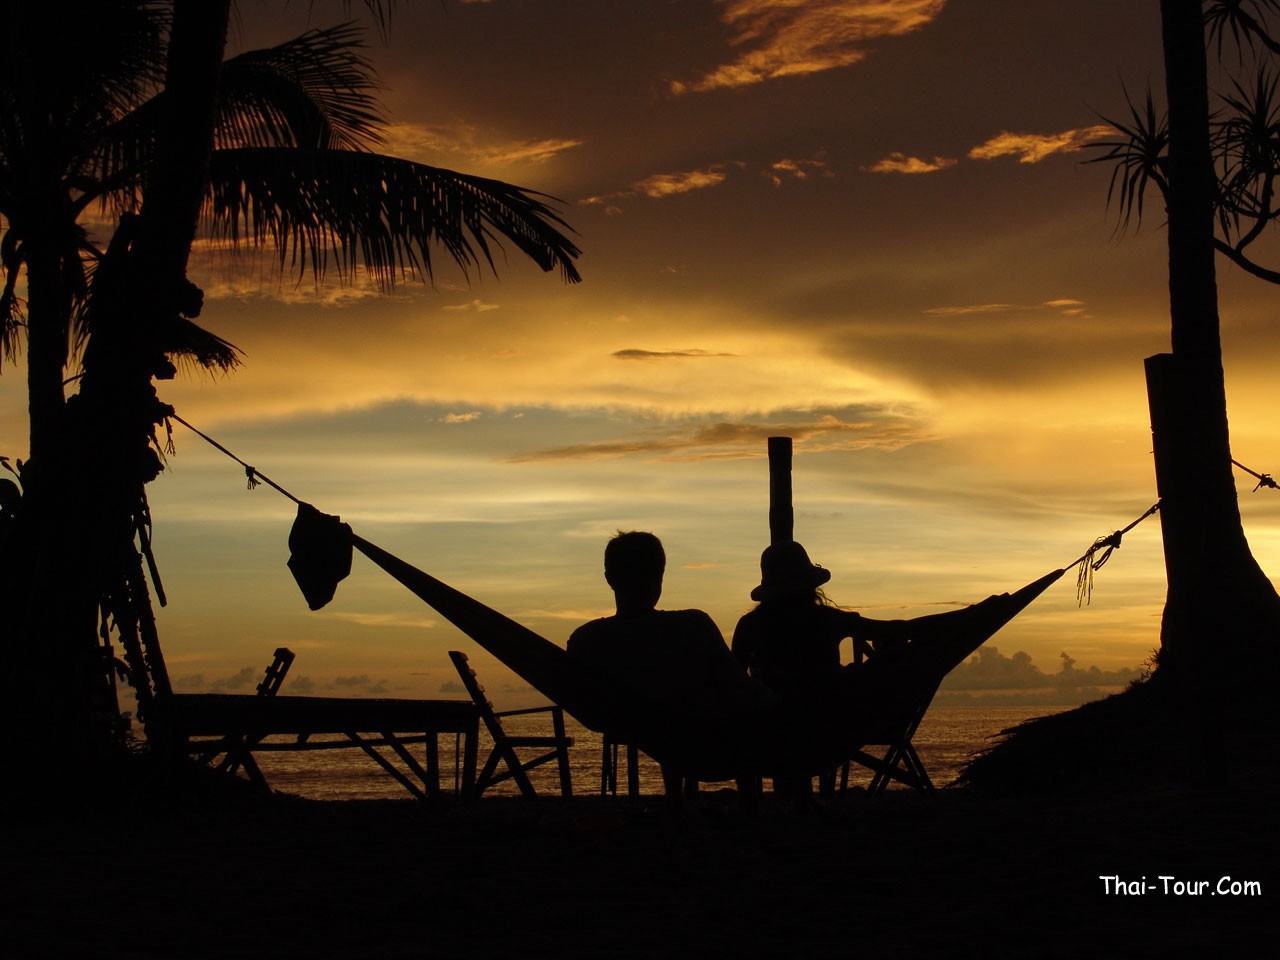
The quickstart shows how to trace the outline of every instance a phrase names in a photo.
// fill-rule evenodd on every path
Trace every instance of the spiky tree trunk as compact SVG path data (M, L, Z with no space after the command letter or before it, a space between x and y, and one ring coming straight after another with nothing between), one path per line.
M1161 0L1169 133L1167 205L1172 356L1156 362L1153 417L1171 423L1156 452L1169 587L1162 628L1160 672L1190 696L1212 726L1222 717L1230 690L1244 682L1240 667L1262 656L1271 658L1280 635L1280 598L1252 556L1242 528L1232 470L1221 350L1213 241L1216 180L1211 153L1205 31L1201 0Z

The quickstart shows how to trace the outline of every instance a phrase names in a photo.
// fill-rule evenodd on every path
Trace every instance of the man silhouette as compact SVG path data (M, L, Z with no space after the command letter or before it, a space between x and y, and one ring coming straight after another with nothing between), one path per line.
M665 553L659 539L651 533L635 531L617 534L605 547L605 578L615 595L616 614L591 621L575 629L568 642L568 654L608 692L614 713L624 716L625 730L609 731L618 740L641 745L682 743L695 752L698 744L739 738L777 699L762 685L750 679L731 653L714 621L703 610L658 610L665 570ZM666 764L663 770L670 796L679 764Z

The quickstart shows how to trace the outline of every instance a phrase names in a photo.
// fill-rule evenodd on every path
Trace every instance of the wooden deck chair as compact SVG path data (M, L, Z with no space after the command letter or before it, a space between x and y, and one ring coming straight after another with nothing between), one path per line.
M901 712L884 718L877 726L877 730L870 733L866 742L840 769L840 794L847 793L851 764L856 763L871 770L873 775L866 789L870 796L880 796L886 789L890 780L896 780L927 795L934 793L935 788L922 761L914 747L912 740L931 703L942 680L941 676L913 703L903 705ZM854 665L861 665L873 655L872 648L863 641L854 641ZM883 756L878 757L865 751L868 746L884 747Z
M870 796L879 796L884 792L890 780L896 780L927 795L934 793L935 788L923 763L913 745L912 740L933 698L931 693L915 704L907 713L896 719L886 721L881 734L875 735L843 765L840 774L840 793L847 792L851 764L856 763L871 770L873 775L866 789ZM878 757L865 751L868 746L881 746L885 748L883 756Z
M266 781L251 753L252 748L262 739L262 735L246 734L231 734L215 747L200 756L202 762L211 764L219 754L225 754L215 769L233 774L242 767L251 782L264 789L269 789ZM278 692L296 656L290 649L284 647L275 649L272 663L266 668L263 679L256 688L258 696L273 697Z
M606 732L602 740L602 751L600 797L616 797L618 792L618 774L620 767L620 751L624 751L627 769L625 797L629 800L636 800L640 798L639 767L640 749L633 743L624 743L614 740ZM654 760L661 772L663 783L663 792L669 802L678 807L682 798L692 798L698 794L700 782L695 776L683 774Z
M493 748L474 784L473 797L479 797L490 786L508 779L514 780L523 796L529 798L536 797L536 791L528 777L527 771L554 760L558 763L561 795L566 798L573 796L567 749L575 742L566 735L563 710L559 705L495 712L465 653L450 650L449 655L466 690L476 706L493 742ZM553 731L552 736L514 736L507 734L502 724L502 718L548 712L551 716ZM516 750L520 748L551 748L530 760L522 760ZM500 772L499 765L505 765L506 769Z
M619 751L624 749L627 766L626 794L629 799L637 799L639 794L638 748L633 744L621 744L605 734L602 740L602 752L600 796L616 796L618 787Z

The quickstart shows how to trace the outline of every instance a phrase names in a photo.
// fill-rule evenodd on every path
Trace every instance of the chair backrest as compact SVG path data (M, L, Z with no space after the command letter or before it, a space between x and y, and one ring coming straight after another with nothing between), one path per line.
M262 696L274 696L279 690L292 663L295 658L295 654L287 648L282 647L275 650L273 663L267 667L263 680L257 685L257 695Z
M498 717L465 653L458 651L449 651L449 656L458 673L464 687L474 703L494 740L498 741L505 738L505 731Z
M944 678L931 671L922 677L914 689L908 688L896 702L884 702L865 731L864 744L891 745L905 740L910 741L932 702L941 683Z

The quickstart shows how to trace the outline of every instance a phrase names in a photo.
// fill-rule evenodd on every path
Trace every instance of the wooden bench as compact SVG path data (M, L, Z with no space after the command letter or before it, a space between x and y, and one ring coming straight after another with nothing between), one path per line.
M474 791L480 712L470 700L367 699L219 694L170 694L163 703L174 729L186 744L187 753L200 756L225 743L238 743L242 756L265 752L323 750L359 748L413 795L421 800L441 795L438 735L451 733L462 739L462 761L455 764L455 793L467 797ZM406 748L416 745L425 745L425 765ZM343 740L312 741L312 735L338 734ZM266 741L267 736L292 736L292 741Z

